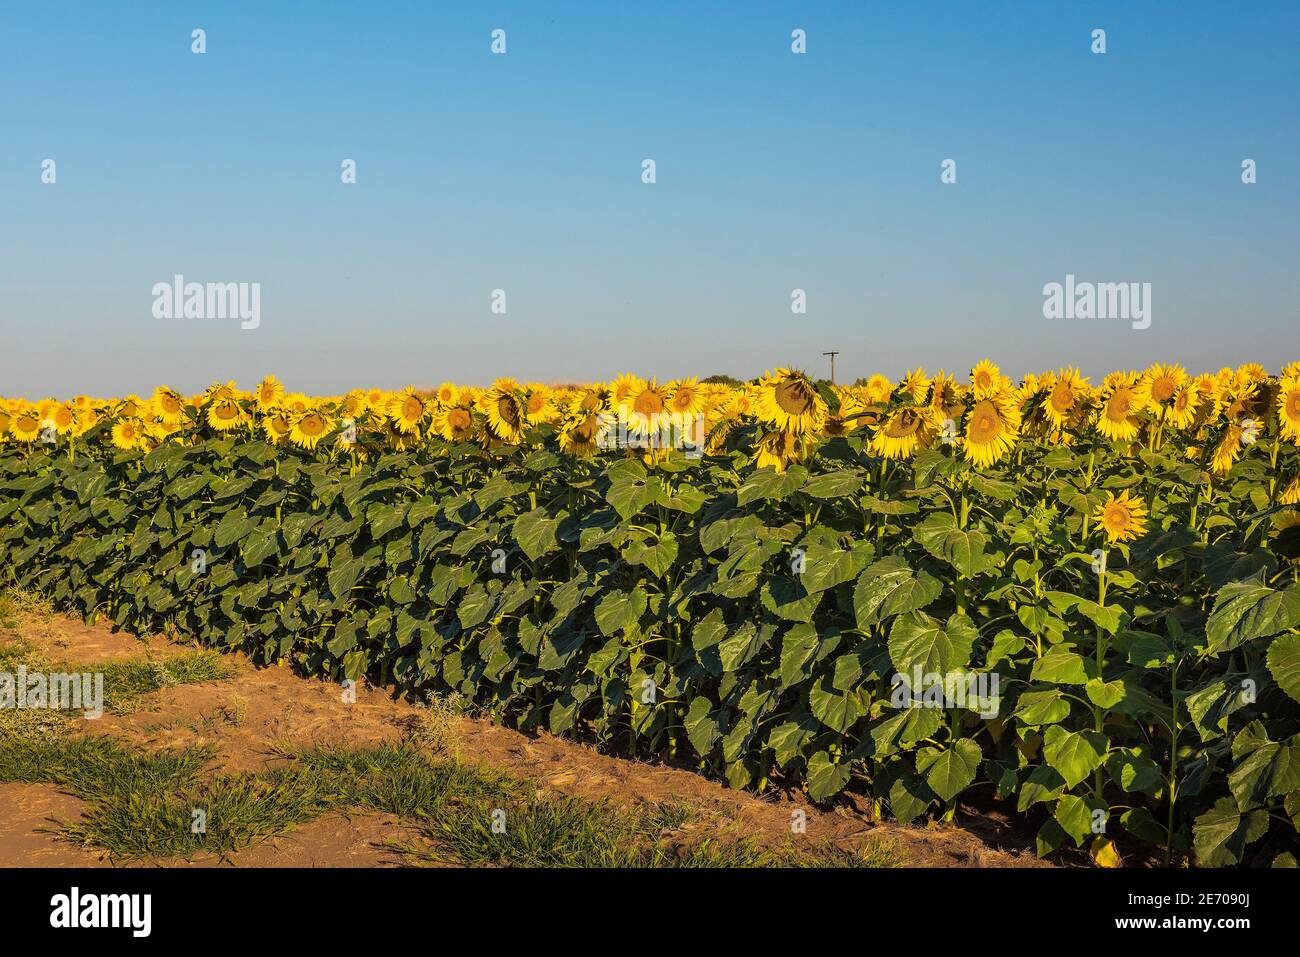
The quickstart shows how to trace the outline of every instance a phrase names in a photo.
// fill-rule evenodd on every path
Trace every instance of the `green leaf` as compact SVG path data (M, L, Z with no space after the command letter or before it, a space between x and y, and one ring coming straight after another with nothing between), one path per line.
M897 615L919 610L938 598L942 590L941 583L926 572L914 573L912 568L902 559L896 556L889 556L874 563L861 573L854 588L853 603L858 629L865 631L875 624Z
M982 756L980 746L970 738L955 740L947 749L923 748L917 752L916 770L924 775L929 786L942 801L949 802L974 781Z
M1106 756L1109 743L1104 735L1091 731L1070 732L1058 725L1051 725L1044 734L1043 756L1047 763L1062 776L1067 786L1071 788L1083 781L1091 772L1100 767Z
M897 618L889 634L888 645L891 660L898 672L910 675L919 666L922 675L944 675L968 665L977 633L972 621L963 614L955 614L944 626L923 612L915 611Z
M528 558L534 562L559 546L555 535L559 520L549 516L543 508L538 508L522 514L515 520L512 530L512 534L519 547Z
M598 602L595 611L596 622L602 633L608 637L632 627L636 624L647 605L647 594L643 588L638 586L630 591L616 591L607 595Z
M984 550L988 542L988 536L977 530L960 530L952 514L945 512L934 512L914 528L913 536L930 554L952 565L964 577L972 577L991 567Z
M1271 636L1300 625L1300 585L1293 584L1282 592L1254 582L1232 582L1219 589L1213 610L1206 625L1206 634L1210 651L1216 654L1231 650L1253 639Z
M1300 702L1300 634L1288 634L1277 638L1268 646L1267 661L1268 668L1278 686L1295 701Z
M808 765L807 784L808 794L813 801L820 803L824 802L838 793L846 786L850 778L850 766L846 763L838 763L825 751L819 751L810 758Z
M1239 863L1246 846L1262 837L1268 826L1268 815L1266 811L1256 810L1244 815L1239 810L1233 797L1224 796L1217 801L1213 807L1196 818L1193 826L1195 855L1199 865L1210 867L1230 866Z

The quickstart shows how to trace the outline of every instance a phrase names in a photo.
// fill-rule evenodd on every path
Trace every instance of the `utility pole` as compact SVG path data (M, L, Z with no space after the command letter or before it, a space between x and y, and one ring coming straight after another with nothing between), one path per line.
M830 356L831 370L830 381L832 385L835 384L835 357L839 354L838 350L821 353L825 356Z

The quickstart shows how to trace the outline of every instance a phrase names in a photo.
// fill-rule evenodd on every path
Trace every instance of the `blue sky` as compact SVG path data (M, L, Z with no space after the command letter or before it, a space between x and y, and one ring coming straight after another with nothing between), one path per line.
M1300 59L1295 54L1300 8L1295 2L721 3L675 1L652 3L7 3L0 16L0 395L120 394L164 382L189 391L232 377L249 386L269 370L305 392L514 377L545 381L604 378L626 370L661 376L756 373L781 364L825 372L824 350L839 349L838 379L918 366L964 370L987 354L1013 375L1072 362L1092 374L1166 358L1199 370L1256 359L1274 368L1300 356ZM1152 325L1042 318L1042 287L1070 273L1082 280L1152 283ZM151 286L179 273L194 281L261 282L261 323L153 318ZM507 55L490 54L490 31L506 29ZM792 289L807 290L808 314L790 314ZM1258 184L1241 184L1242 159L1257 160ZM791 53L790 31L806 29L808 53ZM339 182L344 158L357 160L358 183ZM190 53L193 28L207 30L207 53ZM1107 30L1107 53L1090 52L1092 29ZM940 183L940 163L956 160L957 184ZM40 182L43 159L57 161L57 184ZM641 183L642 159L656 160L657 183ZM507 315L492 315L490 295L506 290Z

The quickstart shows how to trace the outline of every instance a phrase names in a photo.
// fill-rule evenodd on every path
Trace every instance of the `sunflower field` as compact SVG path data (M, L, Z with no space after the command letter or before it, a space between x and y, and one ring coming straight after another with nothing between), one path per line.
M503 379L484 389L447 383L435 390L361 391L325 398L289 393L271 376L249 394L228 382L191 397L160 386L149 398L0 399L0 578L38 589L63 606L137 632L177 634L340 681L366 678L421 695L460 692L499 719L693 767L743 788L802 787L819 803L851 788L900 821L955 814L957 804L1004 803L1036 832L1039 853L1082 847L1099 863L1295 866L1300 837L1300 362L1272 374L1255 364L1194 377L1169 364L1090 381L1072 368L1012 382L987 360L960 377L921 371L839 387L784 368L740 386L636 378L555 388ZM665 419L698 423L691 443L657 425Z

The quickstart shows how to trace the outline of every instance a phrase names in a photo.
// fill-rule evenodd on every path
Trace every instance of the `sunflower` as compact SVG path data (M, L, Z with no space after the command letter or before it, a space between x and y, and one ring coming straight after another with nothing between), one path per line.
M236 428L248 422L248 415L238 401L233 398L221 398L209 403L206 414L206 420L211 427L219 431L228 431Z
M13 417L9 427L10 434L20 442L33 442L39 437L41 429L41 421L38 410L32 407L27 407L18 411Z
M608 390L610 394L613 408L618 408L622 406L631 404L633 397L644 389L646 384L643 380L636 376L625 372L619 376L609 385Z
M338 412L342 415L355 420L361 416L367 409L367 402L365 394L359 390L351 390L341 399L338 405Z
M1003 392L977 402L967 415L964 439L964 457L978 467L990 467L1012 449L1021 427L1021 414L1011 394Z
M1178 387L1164 412L1166 422L1175 429L1187 429L1196 421L1198 411L1202 404L1202 395L1194 382L1186 382Z
M458 403L460 391L456 384L450 381L446 381L439 385L435 393L435 399L440 406L444 408L450 408Z
M948 419L958 419L965 411L965 403L961 386L941 369L932 382L929 403L931 409L937 419L941 422Z
M882 374L876 373L867 380L865 387L867 393L868 401L874 404L883 404L888 402L892 395L894 386L891 380Z
M314 449L319 442L334 429L334 423L323 411L312 409L291 417L290 441L299 447L307 449Z
M1294 505L1300 505L1300 476L1289 479L1289 481L1279 494L1278 500L1281 504Z
M1076 426L1080 423L1088 396L1089 384L1075 367L1067 367L1059 370L1042 406L1044 415L1053 428L1060 429Z
M514 388L506 388L502 386L511 384L514 380L497 380L497 384L480 398L479 403L486 415L487 428L492 437L507 443L515 443L520 440L525 419L525 411Z
M1156 363L1146 370L1138 381L1135 391L1141 408L1152 408L1158 418L1164 418L1176 394L1188 382L1188 376L1181 366Z
M301 393L286 393L280 401L280 405L287 409L292 413L297 414L301 414L311 409L313 405L313 401L307 396Z
M1132 373L1114 373L1106 378L1108 388L1104 395L1096 427L1105 437L1114 441L1131 441L1137 438L1141 423L1138 415L1143 408L1136 387L1136 376Z
M77 424L77 414L74 407L67 403L61 403L50 410L47 420L58 435L66 435L75 431Z
M1000 391L1002 375L998 366L986 359L976 364L971 370L970 375L971 385L976 402L991 398Z
M389 393L384 390L376 388L372 388L365 391L365 398L368 407L381 415L387 415L386 411L389 400L391 397Z
M434 416L433 424L438 433L446 440L454 442L464 442L471 441L475 438L477 431L474 415L471 409L463 404L438 411Z
M267 375L260 383L255 391L255 399L256 407L259 412L265 412L278 406L285 397L285 388L274 375Z
M906 373L899 387L900 391L916 403L924 402L930 388L930 381L923 368L917 368Z
M550 422L555 417L556 411L551 390L539 383L529 385L524 407L526 422L535 425Z
M759 419L774 426L781 432L799 435L818 431L823 425L827 412L826 404L805 374L785 368L778 368L775 373L766 375L760 382L756 397L755 410Z
M417 434L427 412L425 401L415 393L414 386L409 386L388 399L385 411L394 428L404 434Z
M1118 498L1110 491L1106 501L1097 506L1093 518L1106 533L1107 539L1111 543L1128 541L1138 538L1146 532L1146 505L1140 497L1131 497L1126 489Z
M939 430L933 412L926 406L911 406L901 408L892 413L877 430L870 443L870 451L889 459L908 459L919 449L928 447Z
M609 429L608 417L601 413L586 411L579 409L564 420L559 431L559 446L564 453L576 456L589 456L596 452Z
M160 384L154 391L151 400L154 415L165 424L172 426L178 426L184 419L184 400L178 392Z
M1227 475L1242 453L1244 446L1242 441L1243 431L1241 425L1236 422L1230 422L1227 427L1222 438L1213 451L1211 462L1211 468L1214 474L1221 476Z
M689 378L670 384L667 400L667 407L669 411L683 416L696 414L702 410L702 401L697 378Z
M276 409L263 417L260 423L263 434L270 443L277 446L282 445L289 441L292 429L292 422L291 413L282 409Z
M778 472L784 472L790 465L803 461L808 453L807 436L778 430L771 430L762 434L757 441L757 453L754 464L759 468L771 467Z
M145 448L145 435L141 424L138 420L131 418L121 418L111 428L111 441L113 446L119 449L129 451Z
M1282 434L1285 438L1295 441L1300 440L1300 377L1293 377L1283 380L1280 384L1277 400L1277 412Z
M652 379L648 382L640 381L638 389L630 393L627 402L618 404L619 412L625 415L629 432L640 435L644 435L660 427L660 417L667 411L666 390L658 386L656 380Z

